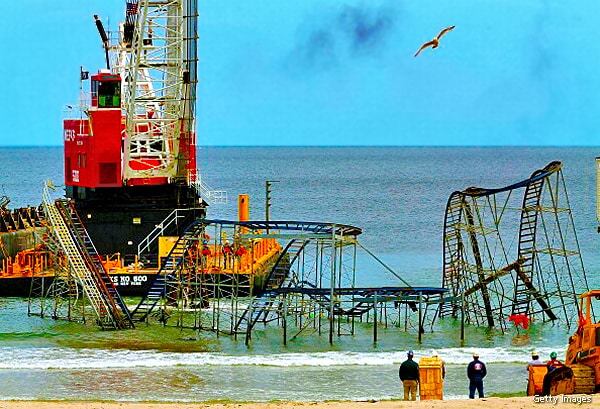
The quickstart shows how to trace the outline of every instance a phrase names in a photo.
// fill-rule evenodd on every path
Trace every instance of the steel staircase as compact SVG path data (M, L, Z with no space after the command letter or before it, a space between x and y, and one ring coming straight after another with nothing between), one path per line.
M365 302L361 301L357 303L357 304L346 310L341 310L339 313L334 310L334 314L342 315L350 317L360 317L374 308L374 304L370 302ZM379 293L376 291L368 291L364 293L363 292L362 297L367 297L374 298Z
M309 291L318 290L317 286L307 281L297 282L296 278L291 276L291 267L309 242L292 240L287 245L272 271L265 289L260 295L253 299L238 321L235 327L236 332L250 331L259 321L268 322L279 317L270 318L269 314L280 309L274 305L281 294L277 289L297 287L310 289L304 293L323 308L331 309L332 303L329 295L319 291ZM333 315L353 317L359 317L373 309L374 305L370 302L360 302L348 309L343 309L338 302L333 302ZM362 296L367 297L375 295L366 291Z
M266 291L273 289L282 287L287 279L290 278L290 271L291 267L295 262L308 243L307 241L291 240L280 254L278 259L270 272L265 288Z
M358 317L373 309L374 305L373 302L367 302L361 301L347 309L342 308L338 302L334 302L332 311L333 315L339 316ZM313 300L317 302L317 304L329 311L332 306L330 295L320 292L313 292L315 293L307 292L308 296ZM365 298L373 298L377 295L378 291L363 291L360 295ZM307 287L317 289L317 286L308 282L301 282L302 287Z
M327 295L323 293L310 293L309 291L308 295L311 299L317 302L317 304L329 311L331 308L331 298ZM333 315L346 315L344 309L340 308L339 304L334 302L333 305ZM304 287L308 287L316 289L318 287L311 283L305 281L299 284Z
M141 258L142 253L149 250L152 244L158 241L159 237L165 235L168 228L172 225L177 225L180 219L185 219L188 209L174 209L160 224L156 225L154 229L138 244L138 248L137 252L138 258L142 259Z
M75 239L72 231L67 224L57 205L51 201L47 189L44 190L44 202L45 214L60 244L61 249L64 251L72 271L87 297L94 312L97 317L98 324L104 329L118 329L123 328L123 321L117 308L115 308L112 297L101 284L95 272L90 269L90 265L86 260L84 255L85 251Z
M167 292L167 285L176 281L175 272L182 262L187 251L191 245L198 242L198 236L205 226L200 223L193 223L177 241L168 255L161 263L159 271L150 287L148 291L142 298L131 314L134 321L145 321L149 315Z
M71 231L76 242L80 246L82 258L83 256L91 272L95 273L99 289L106 299L107 303L110 307L119 329L133 328L134 326L130 312L117 290L111 278L102 263L101 257L98 253L87 231L76 210L73 202L66 200L57 200L55 203L62 215L63 219L67 224Z
M290 274L291 267L297 259L308 243L307 241L291 240L279 256L269 275L267 282L263 291L256 297L252 301L239 319L235 327L235 331L246 331L252 329L258 321L269 322L269 313L273 310L273 306L279 295L275 290L292 284Z

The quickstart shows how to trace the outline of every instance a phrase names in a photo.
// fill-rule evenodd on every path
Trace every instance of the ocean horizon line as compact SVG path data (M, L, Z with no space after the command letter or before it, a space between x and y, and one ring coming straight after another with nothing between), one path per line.
M546 148L550 149L563 148L596 148L599 146L594 144L586 145L533 145L529 144L497 145L488 144L484 145L399 145L392 144L370 145L355 144L351 145L261 145L217 145L207 144L205 145L197 145L197 149L208 148ZM13 149L48 148L62 148L64 145L0 145L0 149L8 148Z

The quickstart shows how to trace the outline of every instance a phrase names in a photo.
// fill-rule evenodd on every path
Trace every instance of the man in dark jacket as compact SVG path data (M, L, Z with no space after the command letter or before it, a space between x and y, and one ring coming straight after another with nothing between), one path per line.
M473 361L468 364L467 370L467 374L470 381L469 386L469 398L474 400L475 394L475 390L477 390L479 398L484 398L483 379L487 373L486 367L484 363L479 360L479 355L476 351L473 354Z
M414 352L410 349L407 353L407 360L402 363L399 370L399 377L403 384L404 392L404 400L416 400L417 387L419 383L419 366L413 359Z

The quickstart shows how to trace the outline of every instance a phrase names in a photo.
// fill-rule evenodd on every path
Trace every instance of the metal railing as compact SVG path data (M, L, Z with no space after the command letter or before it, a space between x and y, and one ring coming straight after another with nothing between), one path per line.
M178 220L186 217L185 213L189 211L189 209L174 209L162 222L155 226L155 227L138 245L137 255L139 260L143 252L149 249L152 244L161 236L163 236L166 229L170 226L177 223Z
M209 185L202 181L199 175L197 182L196 180L193 184L195 188L203 199L210 205L221 204L227 204L227 192L224 190L213 190ZM200 175L199 170L196 174Z

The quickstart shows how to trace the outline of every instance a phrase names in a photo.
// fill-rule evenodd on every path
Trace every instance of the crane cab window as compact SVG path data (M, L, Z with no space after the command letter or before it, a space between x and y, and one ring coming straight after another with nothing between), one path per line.
M110 81L112 82L100 82L98 89L98 108L116 108L120 107L120 82Z
M92 94L92 103L99 108L119 108L121 105L121 83L117 76L110 75L111 79L93 79L91 84Z

